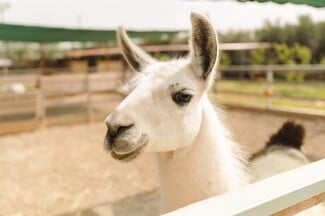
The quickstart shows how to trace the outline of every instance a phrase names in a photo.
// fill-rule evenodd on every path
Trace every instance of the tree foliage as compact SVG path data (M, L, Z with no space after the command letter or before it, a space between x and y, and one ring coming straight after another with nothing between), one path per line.
M286 44L290 47L294 47L300 51L296 55L297 59L308 59L309 57L304 57L299 55L308 55L305 49L301 49L295 44L299 44L310 49L312 57L311 60L312 63L319 63L322 58L325 54L325 22L314 23L310 16L306 15L303 15L298 18L297 24L282 24L278 21L272 23L269 21L265 22L262 28L256 30L254 36L257 41L262 42L282 43Z
M314 22L309 15L302 15L297 18L296 24L281 23L278 19L274 22L266 20L262 26L254 31L229 31L220 35L221 42L249 42L253 41L258 42L268 42L276 44L281 44L277 49L279 59L272 63L278 62L283 64L287 64L286 58L292 58L293 53L287 53L289 52L287 48L295 47L296 51L293 61L297 64L306 62L311 63L320 63L325 55L325 22ZM267 59L262 59L265 53L261 49L256 51L253 51L251 55L253 63L260 64L271 62ZM310 51L311 56L310 58L308 48ZM286 48L283 44L287 46Z
M266 64L266 49L256 49L251 52L251 60L253 64L257 65L261 65Z
M231 59L228 53L224 52L220 52L220 65L226 66L231 65Z

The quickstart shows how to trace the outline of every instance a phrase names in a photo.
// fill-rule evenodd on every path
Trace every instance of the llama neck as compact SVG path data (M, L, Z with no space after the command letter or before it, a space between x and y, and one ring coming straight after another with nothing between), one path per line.
M202 122L200 130L196 139L191 145L168 153L158 153L158 163L161 182L162 210L166 212L182 207L191 203L217 195L239 187L238 179L243 178L242 174L242 170L238 161L234 156L232 150L234 143L228 137L228 133L218 118L210 102L206 99L204 102L204 107L202 115Z

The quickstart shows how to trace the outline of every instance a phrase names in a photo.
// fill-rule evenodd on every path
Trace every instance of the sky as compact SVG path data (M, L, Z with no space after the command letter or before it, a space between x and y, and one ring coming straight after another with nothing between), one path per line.
M204 13L208 15L218 30L225 31L232 29L253 29L262 25L265 19L278 20L283 23L295 23L298 15L305 14L309 14L314 21L325 21L325 10L304 5L265 3L249 2L243 3L233 0L214 1L176 0L54 0L0 0L0 3L6 2L10 4L10 8L4 12L4 22L31 25L36 25L60 27L75 28L106 29L113 29L121 25L128 29L141 30L186 30L190 28L190 24L189 15L191 11L196 11Z

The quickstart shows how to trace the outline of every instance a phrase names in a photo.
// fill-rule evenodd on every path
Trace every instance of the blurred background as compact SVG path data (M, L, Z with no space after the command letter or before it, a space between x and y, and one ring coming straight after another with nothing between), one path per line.
M288 119L301 123L306 129L305 145L300 150L312 160L325 158L325 4L323 0L289 1L240 1L232 0L216 1L174 0L157 1L105 0L80 1L0 0L0 215L20 216L33 215L158 215L159 185L157 177L154 156L149 154L139 158L134 163L124 164L114 161L103 150L102 143L105 133L104 118L124 97L121 87L123 80L127 79L130 71L117 46L115 31L118 26L124 26L133 40L156 58L163 61L187 55L190 25L189 12L197 11L205 14L216 27L219 37L221 54L216 81L210 93L226 111L225 121L233 133L235 138L251 155L262 149L269 138Z

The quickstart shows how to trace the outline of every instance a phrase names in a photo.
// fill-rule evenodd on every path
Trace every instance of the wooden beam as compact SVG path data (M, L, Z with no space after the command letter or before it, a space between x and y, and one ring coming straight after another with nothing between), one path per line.
M284 216L293 215L298 213L304 210L312 207L320 203L325 201L325 193L321 193L311 198L297 204L280 211L280 212L274 214L273 216Z

